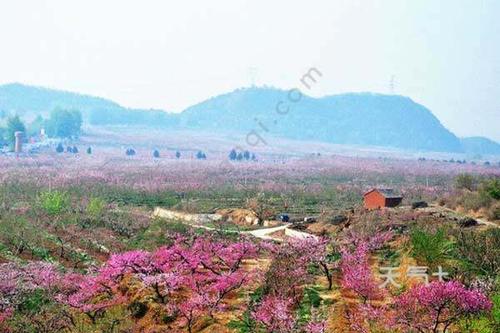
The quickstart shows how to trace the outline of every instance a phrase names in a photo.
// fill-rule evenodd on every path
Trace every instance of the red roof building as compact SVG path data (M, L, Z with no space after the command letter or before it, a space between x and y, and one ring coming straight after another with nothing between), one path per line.
M365 193L364 194L364 207L367 209L378 209L386 207L395 207L399 205L402 200L402 196L395 194L394 190L390 189L381 189L375 188Z

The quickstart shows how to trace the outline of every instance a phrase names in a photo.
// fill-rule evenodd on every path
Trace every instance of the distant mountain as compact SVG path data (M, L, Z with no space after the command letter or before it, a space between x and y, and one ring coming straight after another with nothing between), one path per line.
M37 115L47 116L54 108L60 108L77 109L81 111L85 119L91 123L96 125L113 124L131 124L159 126L170 125L175 121L173 116L161 110L152 110L132 109L123 107L113 101L98 97L69 92L14 83L12 84L0 85L0 113L17 114L23 117L29 118L33 118Z
M47 115L56 107L81 110L85 120L94 125L142 125L173 129L187 129L245 134L257 133L266 137L276 136L300 140L309 140L343 144L354 144L391 147L415 150L453 152L463 152L479 154L500 154L500 144L485 138L477 137L460 139L444 127L431 111L407 97L368 93L353 93L314 98L304 95L297 101L293 101L299 98L296 93L290 95L288 91L266 87L243 88L211 98L188 108L179 114L174 114L159 110L133 109L127 108L107 99L74 93L18 84L0 85L0 114L18 114L26 118L33 118L38 114Z
M245 88L212 98L187 109L181 115L181 126L195 129L226 130L266 133L301 140L314 140L334 143L385 146L418 150L461 152L463 149L459 138L442 126L438 119L426 108L406 97L366 93L354 93L315 98L304 96L297 102L291 102L287 91L270 88ZM287 106L291 109L285 113Z
M461 141L464 150L468 153L473 154L496 155L500 155L500 144L487 138L481 137L469 137L467 138L462 138Z

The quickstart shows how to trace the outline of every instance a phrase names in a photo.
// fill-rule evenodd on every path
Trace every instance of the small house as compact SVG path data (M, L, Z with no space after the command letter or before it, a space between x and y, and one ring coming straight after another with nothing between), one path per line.
M369 191L364 193L364 207L367 209L378 209L386 207L395 207L399 205L402 200L402 196L395 193L393 189L384 189L374 188Z

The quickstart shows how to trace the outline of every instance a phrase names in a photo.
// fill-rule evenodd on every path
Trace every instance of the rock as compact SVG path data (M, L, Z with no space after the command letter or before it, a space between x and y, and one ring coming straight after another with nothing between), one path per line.
M470 217L466 217L462 219L458 221L458 223L460 227L470 227L475 226L478 224L477 220L474 219Z
M314 217L310 216L309 217L305 217L303 222L306 223L313 223L317 221L318 220Z
M423 208L424 208L428 207L428 203L425 201L417 201L413 202L411 206L412 206L412 209Z

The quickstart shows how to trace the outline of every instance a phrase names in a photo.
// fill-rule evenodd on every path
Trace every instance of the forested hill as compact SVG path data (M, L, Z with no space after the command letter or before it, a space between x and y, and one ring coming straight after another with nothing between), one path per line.
M244 88L210 98L177 114L170 113L160 110L126 108L110 100L92 96L18 84L0 85L0 115L17 114L23 117L33 117L39 114L46 115L56 107L81 110L84 120L94 125L144 125L164 128L169 130L180 129L239 133L245 135L253 131L292 139L335 143L393 147L416 150L475 153L480 154L500 154L500 145L488 139L479 137L460 139L444 127L430 110L404 96L367 93L351 93L314 98L303 95L298 102L292 100L287 91L268 87L258 87Z
M291 101L287 91L268 88L246 88L215 97L189 108L183 112L181 120L183 126L187 127L219 130L223 129L243 131L265 131L264 126L271 134L302 140L315 140L335 143L386 146L410 149L457 152L462 151L461 140L444 127L428 109L406 97L366 93L353 93L316 98L304 96L297 102Z
M77 109L81 112L85 120L95 125L104 125L108 124L129 125L171 126L175 120L172 115L161 110L145 109L133 109L124 107L108 99L64 91L13 83L13 84L0 85L0 113L5 114L16 114L25 118L33 118L37 115L47 116L54 108L71 109Z

